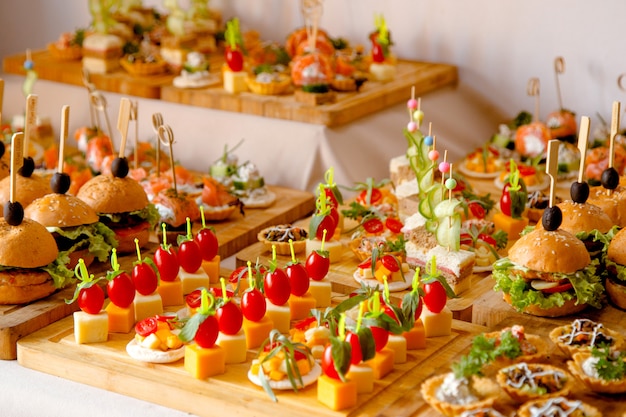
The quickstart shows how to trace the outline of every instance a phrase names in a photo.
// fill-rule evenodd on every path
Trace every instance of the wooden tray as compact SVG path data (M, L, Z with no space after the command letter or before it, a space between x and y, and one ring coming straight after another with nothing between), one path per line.
M455 85L458 81L458 72L455 66L444 64L407 61L400 61L397 68L397 77L390 83L366 82L359 93L338 93L336 103L314 106L297 102L292 94L281 96L264 96L251 93L231 94L227 92L220 86L201 89L181 89L171 86L175 75L169 74L145 77L133 76L122 70L109 74L91 74L91 81L99 90L147 98L162 99L170 102L193 105L213 109L329 126L339 126L407 100L411 87L415 87L415 94L420 95L447 86ZM46 49L30 53L40 79L79 86L83 86L82 69L82 61L60 61L53 58ZM25 75L24 65L25 53L3 58L3 71L8 74ZM221 54L212 54L209 59L211 71L219 75L223 60Z
M184 370L183 361L165 365L145 364L134 360L125 353L125 346L134 334L111 334L108 342L86 345L77 345L74 341L72 317L67 317L18 341L18 361L22 366L122 394L201 416L231 415L254 416L274 416L289 409L289 416L348 416L381 413L389 404L416 390L424 376L432 372L436 364L444 363L470 344L473 335L486 329L461 321L454 321L452 335L427 339L427 349L408 352L408 363L396 365L394 371L381 380L375 382L374 393L360 395L356 408L340 412L330 410L317 401L315 384L297 393L290 391L276 391L278 403L272 402L262 389L248 381L247 374L251 361L257 353L250 350L246 364L227 365L225 374L204 380L196 380ZM399 410L393 415L408 415Z

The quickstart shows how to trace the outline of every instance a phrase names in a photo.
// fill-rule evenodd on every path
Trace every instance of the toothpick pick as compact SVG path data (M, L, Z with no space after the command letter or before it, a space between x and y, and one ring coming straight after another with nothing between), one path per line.
M131 103L129 99L125 97L121 99L119 111L117 128L121 135L121 140L119 152L119 156L120 158L124 157L125 153L125 148L128 130L129 118L130 120Z
M559 56L559 57L555 58L554 66L555 68L555 74L557 94L558 101L560 111L564 108L563 106L560 85L559 78L559 74L564 73L565 69L565 65L564 58Z
M539 121L539 105L540 87L540 83L538 78L530 78L527 87L527 95L535 97L535 112L533 117L533 121Z
M139 146L138 131L138 102L136 99L131 105L130 120L134 121L135 128L134 147L134 163L133 165L135 170L138 169Z
M558 171L558 158L559 140L553 139L548 142L547 156L546 165L546 172L550 178L550 189L549 204L551 208L554 205L555 201L555 187Z
M588 144L588 137L590 129L590 118L586 116L582 116L581 119L577 146L579 150L580 154L580 163L578 177L578 182L582 183L584 178L585 164L586 155Z
M24 156L23 151L24 147L23 143L24 135L22 132L18 132L12 135L11 148L10 184L9 201L14 202L15 201L16 185L16 179L18 170L23 166L23 162Z
M59 154L57 172L59 173L63 173L64 163L64 150L65 144L68 134L69 107L69 105L64 105L62 108L62 114L60 134L59 143Z
M37 109L38 96L34 94L28 94L26 101L26 110L24 131L23 146L23 155L28 158L29 150L29 144L31 136L36 127Z
M172 172L173 186L175 192L177 195L177 187L176 174L174 162L173 145L174 141L174 137L173 132L170 126L164 124L159 127L159 139L162 141L163 145L168 146L169 150L170 158L170 167Z
M609 140L609 168L613 168L614 164L614 145L615 139L619 130L620 120L620 109L621 103L618 101L614 101L612 108L612 116L610 133ZM614 190L607 189L607 195L611 195Z

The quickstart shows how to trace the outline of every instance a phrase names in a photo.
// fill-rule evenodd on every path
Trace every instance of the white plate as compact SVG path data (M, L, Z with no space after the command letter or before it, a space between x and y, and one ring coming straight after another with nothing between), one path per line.
M388 282L389 291L392 292L402 291L411 287L411 286L415 271L414 270L410 270L404 273L405 282L398 281ZM379 287L381 289L385 286L375 278L369 278L365 279L359 276L358 270L354 270L353 277L358 283L363 284L371 288Z
M314 383L321 376L322 372L321 366L318 363L314 362L312 367L308 374L302 376L302 385L298 384L298 389L305 387ZM271 388L275 390L293 390L291 383L288 378L279 381L269 380L268 378L268 382ZM258 375L254 374L249 369L248 374L248 379L254 384L261 387L263 386L261 381Z
M502 171L498 171L493 173L486 173L478 172L467 169L464 161L458 167L453 165L453 170L456 168L462 174L469 177L484 179L497 178Z
M162 351L159 349L150 349L140 345L134 337L127 345L126 348L127 353L134 359L144 362L155 363L170 363L175 362L183 358L185 353L185 347L184 345L177 349L173 349L166 351Z
M544 173L542 181L540 183L529 186L526 187L528 192L539 191L544 190L549 187L550 183L550 176ZM504 183L500 179L499 177L494 180L494 185L500 189L502 189L504 185Z

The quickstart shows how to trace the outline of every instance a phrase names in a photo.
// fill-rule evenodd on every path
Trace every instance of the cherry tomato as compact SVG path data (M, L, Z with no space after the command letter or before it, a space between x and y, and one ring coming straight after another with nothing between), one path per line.
M227 335L236 335L241 329L243 321L243 315L239 307L231 300L230 300L216 310L216 316L218 323L219 331Z
M497 242L493 236L484 233L480 233L478 236L478 240L479 239L490 245L494 247L497 247Z
M473 245L473 241L472 236L468 233L461 233L460 236L460 244L463 245L468 245L472 246Z
M401 233L403 226L403 224L399 219L391 217L388 217L385 221L385 226L393 233Z
M285 272L289 278L291 293L296 296L301 296L305 294L308 290L310 285L310 280L306 269L303 264L299 263L292 263L288 264L285 268Z
M387 254L381 257L380 261L384 267L388 270L392 272L396 272L400 270L400 267L399 262L395 256Z
M372 58L373 62L378 63L383 63L385 59L383 49L381 45L377 42L372 42L372 52L371 50Z
M233 270L229 277L229 282L236 285L241 279L245 279L247 276L247 266L240 266Z
M483 206L476 202L472 202L468 204L468 206L469 210L473 217L477 218L478 219L484 219L486 214L485 210Z
M264 281L264 290L266 296L272 304L279 306L286 304L291 293L290 280L284 270L280 268L277 268L273 271L269 271L265 274Z
M218 240L214 232L209 228L201 228L197 233L194 238L196 242L200 248L200 252L203 260L210 261L214 259L217 254L219 249L219 245Z
M231 71L238 72L242 70L244 61L242 52L238 49L234 49L230 47L226 47L225 56L225 60Z
M385 305L385 308L384 313L395 321L399 323L399 320L395 312L389 305Z
M198 328L194 339L198 346L205 348L210 348L214 346L216 341L219 334L219 327L217 319L214 315L210 315L200 324Z
M134 265L131 274L136 291L142 295L151 295L156 291L158 284L158 278L156 273L150 264L143 262Z
M325 196L326 194L328 204L332 207L337 208L339 207L339 203L336 197L331 188L327 187L324 188Z
M154 256L154 261L159 273L161 280L169 282L174 281L178 276L180 265L177 254L171 247L167 250L160 246L156 250Z
M329 377L335 379L340 380L340 377L335 367L334 360L332 356L332 348L330 344L325 347L325 349L322 356L321 365L323 373Z
M313 316L310 316L306 318L299 321L295 323L293 327L296 329L301 330L305 330L309 328L312 323L316 323L317 319Z
M423 299L424 303L430 311L434 313L438 313L442 311L446 304L447 300L447 295L443 285L437 280L424 284L423 285L424 293Z
M329 216L332 218L335 226L335 230L339 223L339 212L337 208L335 207L331 207L330 210ZM327 239L330 239L332 236L329 237L329 232L331 231L327 231ZM334 232L333 230L333 234L334 236Z
M194 290L185 296L185 302L188 307L194 309L199 308L201 304L201 293L202 293L201 289L198 289Z
M323 235L323 231L326 230L326 236L325 240L327 241L331 239L334 235L337 224L331 215L326 215L321 221L316 231L316 238L322 241Z
M387 344L389 337L389 331L383 328L376 326L370 326L371 331L374 339L376 352L378 352L384 348Z
M420 318L423 307L423 303L421 295L420 297L419 295L417 307L415 309L414 320L416 321ZM400 305L402 308L402 303Z
M376 218L366 220L363 224L363 227L367 233L374 234L379 234L383 232L384 230L384 225L382 221L380 219Z
M383 197L381 190L377 188L372 188L371 191L370 199L371 200L367 201L367 190L363 190L357 197L357 202L364 205L374 205L380 203Z
M113 304L121 308L128 308L133 302L135 295L135 287L131 278L127 273L123 272L107 282L107 293L109 298Z
M195 273L199 269L202 264L202 255L198 243L194 240L187 240L180 243L178 251L178 257L181 267L187 272L191 273Z
M371 268L372 260L372 258L370 257L363 261L358 265L358 268L361 269Z
M347 332L345 339L351 346L351 357L350 364L358 365L362 360L362 352L361 348L358 334L351 332Z
M78 304L81 310L89 314L98 314L102 309L104 302L105 297L104 292L100 286L94 284L89 287L81 288L78 298Z
M310 278L317 281L321 281L327 275L329 270L330 262L329 258L323 256L316 251L312 251L309 255L306 260L305 267Z
M136 323L135 328L135 332L142 337L146 337L154 333L158 330L158 322L159 320L155 317L148 317Z
M249 289L244 292L241 299L241 306L242 312L245 318L251 321L256 322L260 321L265 316L266 310L266 304L265 297L261 291L255 288L253 289Z
M222 293L222 289L217 287L210 287L209 290L209 292L213 294L216 297L223 297ZM234 292L230 290L226 290L226 296L230 298L234 296Z
M509 190L508 192L509 184L505 184L503 188L502 194L500 200L500 208L503 214L508 215L506 216L511 216L511 198Z

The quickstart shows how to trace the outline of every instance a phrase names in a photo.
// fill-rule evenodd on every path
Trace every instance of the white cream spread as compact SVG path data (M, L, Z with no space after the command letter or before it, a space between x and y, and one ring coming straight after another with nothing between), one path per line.
M436 393L437 399L443 402L454 404L466 404L478 401L478 397L472 392L468 378L456 378L454 373L448 373L445 378L442 384L438 389Z

